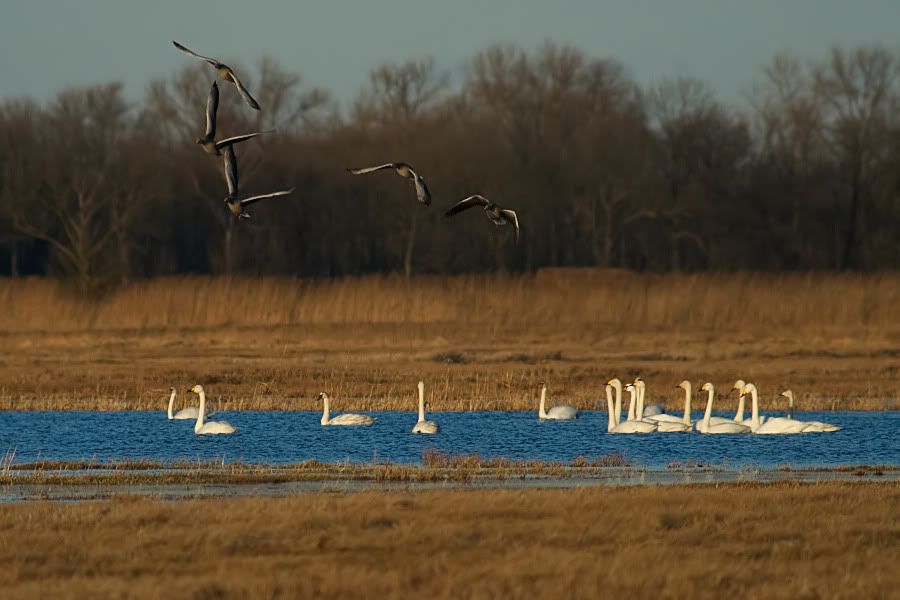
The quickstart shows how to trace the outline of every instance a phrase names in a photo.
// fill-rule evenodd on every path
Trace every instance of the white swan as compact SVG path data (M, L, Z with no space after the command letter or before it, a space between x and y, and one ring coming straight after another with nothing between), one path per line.
M435 434L439 432L439 425L434 421L425 420L424 382L420 381L418 384L418 420L412 431L413 433L426 434Z
M654 417L665 413L663 405L659 403L655 403L645 407L646 384L641 377L637 377L634 382L634 384L638 389L639 398L638 403L642 410L641 410L639 418L642 419L646 417Z
M741 424L729 419L722 423L712 423L711 418L715 390L712 383L707 382L701 388L702 391L708 391L707 403L703 420L697 423L697 429L700 433L707 434L729 434L748 433L751 429L749 426Z
M618 434L649 433L657 430L657 423L652 421L642 421L631 419L624 422L619 422L621 413L622 393L621 381L615 378L608 382L607 387L607 391L608 405L611 394L611 388L614 388L616 392L616 401L614 409L614 413L616 424L614 428L610 430L608 428L609 433ZM634 414L635 393L637 388L632 384L628 384L625 389L631 394L629 414Z
M692 397L691 390L691 385L689 381L683 380L675 389L681 388L685 390L685 404L683 416L680 418L674 415L661 414L648 417L643 420L655 420L658 424L657 432L683 432L690 431L693 425L690 419L691 411L691 401Z
M749 426L751 425L751 418L745 418L745 396L742 391L747 382L739 378L732 387L732 391L737 391L739 396L737 410L733 420L735 422ZM760 415L759 418L760 424L765 423L768 418L765 416Z
M780 417L774 417L769 419L764 423L760 422L759 416L758 397L758 392L756 386L751 383L746 383L742 390L742 394L750 394L752 402L751 421L751 431L755 434L796 434L808 431L808 424L803 422L792 419Z
M320 423L324 426L336 425L340 426L371 425L375 419L371 416L346 412L330 419L329 397L325 392L321 392L316 399L323 401L323 415Z
M172 386L170 389L170 397L168 406L167 415L169 420L192 420L196 419L199 413L199 407L187 407L173 414L173 410L176 393L176 389ZM204 416L207 417L213 416L216 412L210 412Z
M677 385L676 389L682 388L685 392L687 412L687 417L680 417L675 415L665 414L659 414L644 416L642 420L651 420L659 422L667 422L680 424L687 422L690 426L690 409L691 385L689 381L685 380ZM643 405L643 394L641 394L639 402L639 415L640 409ZM676 432L681 429L675 429Z
M562 405L553 407L548 411L545 410L547 387L544 381L540 381L541 387L542 385L539 408L539 419L544 420L571 420L577 418L577 411L574 407Z
M807 428L803 432L832 432L840 430L840 426L835 425L819 421L800 421L807 424ZM794 393L790 390L786 390L780 395L789 399L789 409L788 414L792 419L794 404Z
M235 432L236 428L224 421L210 421L204 423L205 413L205 393L203 388L198 384L189 390L199 395L200 400L200 404L194 430L195 434L201 435L220 434L230 434Z

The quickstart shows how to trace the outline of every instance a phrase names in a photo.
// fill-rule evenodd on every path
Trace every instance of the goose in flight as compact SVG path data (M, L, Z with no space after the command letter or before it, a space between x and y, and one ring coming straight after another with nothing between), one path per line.
M216 118L219 101L219 91L217 83L214 81L207 99L206 110L206 129L203 137L198 137L194 140L206 153L217 156L221 155L221 151L224 147L239 143L267 132L258 132L234 136L217 142L214 140L216 132Z
M224 421L212 421L204 422L205 416L205 392L201 385L197 384L188 391L198 394L200 399L199 409L194 429L195 434L200 435L223 434L230 434L235 432L236 428Z
M332 418L330 415L329 397L325 392L321 392L316 399L323 401L323 415L320 422L324 426L343 426L366 425L371 425L374 421L373 417L366 415L350 413L344 413Z
M250 219L251 215L245 211L245 207L261 200L288 195L294 192L295 188L250 197L242 199L239 198L238 173L237 162L232 145L227 145L224 151L224 165L227 185L228 187L228 194L224 200L232 214L239 219Z
M515 238L517 243L519 238L519 225L516 212L510 209L504 209L500 207L480 194L475 194L460 201L445 212L445 216L450 217L473 207L478 206L483 208L487 216L495 225L500 226L510 224L515 228Z
M431 204L431 195L422 176L417 174L410 165L404 162L392 162L376 166L356 168L348 168L347 171L355 175L360 175L374 172L385 169L393 169L400 176L404 178L411 179L414 184L417 198L417 200L427 206Z
M212 65L217 74L220 79L234 83L240 95L248 105L257 110L260 110L260 106L240 81L237 76L231 68L215 59L198 54L177 42L173 41L174 46L182 52L190 56L207 62Z

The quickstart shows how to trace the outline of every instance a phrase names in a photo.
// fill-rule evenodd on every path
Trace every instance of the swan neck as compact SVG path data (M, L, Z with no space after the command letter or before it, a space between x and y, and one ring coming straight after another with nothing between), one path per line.
M644 386L642 385L635 386L636 390L635 392L637 397L637 420L642 420L644 411Z
M323 416L321 421L323 425L324 424L328 423L330 419L330 413L329 398L326 394L323 398Z
M617 417L613 397L611 386L607 385L605 389L607 399L608 417L608 431L612 431L617 424Z
M740 393L739 398L737 410L735 416L735 421L739 422L743 422L744 418L745 408L745 397L743 393Z
M425 420L424 399L424 386L420 382L418 389L418 422L422 422Z
M683 422L688 425L692 424L691 423L690 418L691 412L691 408L692 396L691 389L689 384L685 391L685 406L683 418Z
M199 396L199 405L198 416L195 425L195 431L199 431L202 427L204 423L205 413L205 392L201 389L198 394Z
M539 408L539 417L542 418L546 417L546 411L545 407L546 399L546 394L547 390L546 386L542 386Z
M167 416L170 420L174 418L173 411L173 407L176 394L176 391L172 390L168 403Z
M754 430L759 427L759 416L758 395L756 386L750 387L752 410L752 418L751 416L752 429Z
M622 400L622 391L620 386L614 386L615 391L616 395L615 410L615 417L616 425L621 424Z
M714 399L714 390L709 388L708 393L708 397L703 420L704 428L708 429L710 424Z
M635 420L636 415L635 408L635 389L632 387L629 391L630 396L629 400L628 411L628 420L631 421Z

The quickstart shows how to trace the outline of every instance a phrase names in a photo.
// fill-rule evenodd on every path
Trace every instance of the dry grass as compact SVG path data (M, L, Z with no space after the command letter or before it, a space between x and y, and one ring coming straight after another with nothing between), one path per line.
M832 484L794 484L524 490L397 492L303 495L280 499L200 500L173 503L133 498L73 505L33 504L0 506L0 588L6 596L25 599L38 597L261 598L298 597L555 598L643 597L894 598L900 586L895 554L900 540L900 487L896 484Z
M219 409L315 409L314 394L328 389L340 410L413 409L416 380L426 379L432 410L536 409L537 381L548 379L552 395L582 408L596 408L607 378L644 376L650 399L677 407L681 401L673 386L683 378L725 386L740 376L760 385L764 406L773 406L781 389L793 387L802 409L897 409L900 344L900 275L647 275L584 269L554 269L527 276L389 277L331 280L177 278L135 283L97 302L75 298L60 284L43 280L6 281L0 290L0 409L162 409L171 384L182 390L200 381ZM723 410L734 405L733 397L718 401Z

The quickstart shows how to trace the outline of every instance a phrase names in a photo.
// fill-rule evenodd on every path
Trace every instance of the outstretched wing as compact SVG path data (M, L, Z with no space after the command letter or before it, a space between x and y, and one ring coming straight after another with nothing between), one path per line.
M241 201L241 206L243 207L265 199L288 195L294 192L295 188L290 188L292 189L280 191L267 194L259 195L247 198Z
M216 117L219 100L219 89L216 82L214 80L208 96L206 107L206 131L205 136L207 140L211 140L215 137L216 127Z
M216 142L216 147L220 149L229 146L233 145L252 138L266 133L270 133L272 131L267 131L263 132L257 132L235 136Z
M214 66L218 65L220 63L215 59L198 54L179 43L175 41L173 41L174 46L178 49L184 53L188 55L205 61L209 63Z
M450 217L475 206L479 206L483 207L488 205L489 201L481 195L475 194L462 200L446 211L445 216Z
M369 167L355 168L351 168L345 169L349 172L355 175L359 175L374 172L380 170L391 168L395 168L393 163L387 163L381 165Z
M233 146L229 145L225 148L224 157L224 167L229 196L231 198L237 197L239 188L238 183L238 170L236 158L234 153Z
M418 201L428 206L431 202L431 196L423 178L410 169L413 176Z
M241 82L237 76L231 68L228 68L229 74L239 93L246 103L256 110L260 110L260 106L256 100L251 95Z
M499 211L507 221L514 226L515 230L515 237L516 243L518 243L520 230L516 212L512 210L508 209L503 209Z

